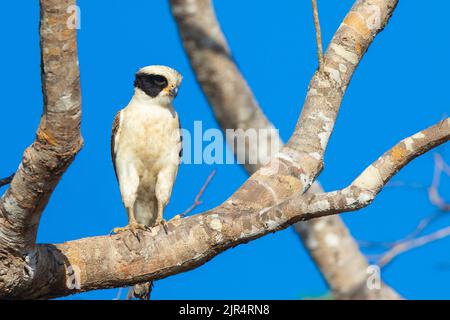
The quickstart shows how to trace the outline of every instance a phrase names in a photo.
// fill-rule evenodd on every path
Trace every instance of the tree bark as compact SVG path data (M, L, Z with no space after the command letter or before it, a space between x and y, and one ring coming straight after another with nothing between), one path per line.
M85 291L108 288L129 286L138 283L160 279L196 268L226 250L288 227L296 222L360 209L370 204L392 176L416 157L450 139L450 117L442 122L400 142L367 168L351 185L341 190L319 194L297 194L280 203L263 207L257 202L243 201L237 193L217 208L180 220L168 222L168 234L161 225L153 228L148 232L141 231L138 238L130 233L118 235L88 238L57 245L39 245L39 254L35 282L31 284L31 292L23 293L17 298L45 298L58 297ZM267 197L269 192L262 187L244 185L240 192L252 192L256 197L263 198Z
M265 129L272 133L265 139L258 139L258 143L252 146L240 144L240 148L234 150L238 158L251 175L278 150L270 150L272 145L281 147L283 144L274 127L266 117L237 66L215 14L211 0L171 0L171 9L179 30L184 47L199 83L214 112L223 131L228 129L257 130ZM305 246L336 298L350 298L356 291L360 292L361 285L367 276L368 261L338 215L321 219L298 223L295 228L301 237ZM328 60L344 59L339 55L346 52L357 63L363 56L358 45L341 50L328 50ZM394 299L400 296L384 284L377 298ZM372 7L369 3L358 7L356 3L354 8L347 17L346 22ZM334 238L339 234L339 244L330 247L324 239ZM255 154L259 155L257 164L249 164L250 157ZM392 12L396 2L385 2L385 7ZM324 192L318 183L312 186L316 193ZM327 71L334 70L339 74L339 68L347 68L345 65L336 69L330 68L330 62ZM375 298L371 291L366 298ZM350 27L344 22L340 29ZM347 31L350 39L356 35ZM339 48L335 40L332 48ZM353 23L360 23L362 16ZM383 24L389 20L384 16ZM348 71L347 79L353 74ZM360 293L358 298L365 298ZM371 16L367 13L366 18Z
M24 158L10 186L0 203L0 298L44 298L59 297L89 290L128 286L162 278L195 268L227 249L285 228L296 222L358 209L370 204L378 193L393 175L414 158L449 139L450 133L450 118L399 143L370 166L349 186L339 191L317 194L304 194L318 175L323 165L323 156L337 116L342 98L356 66L375 36L386 24L397 2L393 0L358 0L335 35L325 56L324 72L315 74L310 84L304 107L295 131L287 144L253 175L226 201L219 207L185 219L168 222L167 231L158 225L149 231L139 231L139 239L130 233L82 239L61 244L35 245L36 232L40 217L54 188L82 145L80 130L81 109L78 65L76 49L76 31L67 27L68 7L75 4L75 0L41 0L41 39L43 72L44 111L35 142L25 152Z
M77 52L76 31L67 28L68 13L66 8L75 4L75 0L40 0L41 12L40 36L42 69L42 89L44 101L43 114L33 144L25 150L22 161L8 189L0 201L0 296L18 295L25 290L30 290L30 284L36 278L35 267L38 257L38 251L35 246L37 231L41 215L61 177L75 158L83 143L80 131L81 109L80 81Z

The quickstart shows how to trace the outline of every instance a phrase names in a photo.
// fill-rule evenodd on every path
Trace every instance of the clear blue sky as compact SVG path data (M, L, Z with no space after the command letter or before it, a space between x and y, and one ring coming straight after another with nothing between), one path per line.
M185 77L176 105L184 127L191 129L195 120L202 120L204 128L218 127L193 75L183 51L166 0L80 0L82 15L79 45L83 100L83 130L85 146L58 186L42 219L38 235L39 242L61 242L78 238L106 234L112 229L127 223L110 159L110 131L114 114L127 104L133 92L133 76L138 68L152 64L165 64L178 69ZM450 48L447 19L450 3L446 1L434 1L424 10L423 1L401 1L389 25L375 41L361 63L345 96L340 115L326 155L325 170L320 179L327 190L343 187L358 175L366 166L399 140L438 121L449 111L448 83ZM286 141L293 129L303 101L308 83L317 65L310 1L281 0L275 1L215 0L217 13L237 61L265 111ZM153 297L157 299L243 299L296 299L306 295L320 295L326 293L326 286L293 231L289 229L227 251L200 268L156 282ZM39 1L6 1L0 12L0 27L3 45L0 56L2 107L0 176L5 176L16 170L24 148L33 141L42 107L38 34ZM355 237L362 240L395 240L407 234L420 219L434 212L424 193L407 189L390 189L384 191L370 208L343 216ZM383 279L407 298L449 298L450 264L450 238L404 254L383 272ZM197 192L213 168L218 169L218 173L204 196L205 203L197 212L220 204L247 178L243 169L236 165L186 165L181 167L167 216L182 212L191 204ZM320 16L326 45L353 2L349 0L319 1ZM431 153L407 166L395 179L430 184L434 158ZM114 299L117 289L80 294L68 299ZM443 181L442 194L450 197L448 179ZM429 230L450 224L450 218L444 218ZM438 149L450 161L448 146Z

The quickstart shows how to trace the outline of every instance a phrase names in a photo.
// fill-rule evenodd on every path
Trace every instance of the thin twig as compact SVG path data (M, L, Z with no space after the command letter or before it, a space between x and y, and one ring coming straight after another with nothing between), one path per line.
M427 187L420 183L416 182L397 181L391 181L393 182L389 182L386 186L386 188L404 188L417 189L421 191L426 190L427 188Z
M401 243L395 246L387 252L379 259L377 264L382 268L392 261L394 258L403 253L410 250L447 237L450 236L450 227L446 227L431 234L414 239Z
M324 70L324 61L322 43L321 29L320 24L317 5L317 0L312 0L313 12L314 22L316 33L316 38L318 55L319 69L322 74Z
M208 186L215 175L217 171L215 168L210 174L206 180L204 184L196 196L194 200L194 203L185 211L180 215L184 216L188 214L194 210L195 208L203 203L204 202L200 200L203 194Z
M123 288L119 288L119 289L116 296L113 300L121 300L121 297Z
M397 256L405 252L437 240L441 239L450 235L450 226L428 235L419 237L424 230L435 221L450 211L450 204L444 201L439 192L439 189L442 173L449 175L450 170L448 165L440 154L436 153L434 157L434 166L433 179L430 187L426 189L430 203L436 207L437 211L421 220L414 230L405 237L403 239L392 242L371 242L369 241L359 242L361 246L370 247L384 247L389 249L385 252L380 254L369 256L374 259L375 259L380 267L384 267L392 261ZM393 186L402 186L401 183Z
M13 179L15 174L13 174L8 177L3 179L0 179L0 188L8 184L10 184Z
M372 241L358 241L359 245L366 248L379 248L390 249L397 245L398 245L404 242L412 240L417 237L421 235L424 230L434 222L440 218L443 217L444 213L440 211L437 211L422 219L417 225L413 231L408 234L403 238L399 240L378 242ZM380 255L372 255L376 257Z
M450 211L450 203L446 203L444 199L440 196L439 191L440 180L443 173L449 174L448 170L445 170L449 167L445 162L440 154L436 153L434 158L435 162L434 172L433 177L433 181L431 185L428 190L428 195L431 203L437 207L444 212Z

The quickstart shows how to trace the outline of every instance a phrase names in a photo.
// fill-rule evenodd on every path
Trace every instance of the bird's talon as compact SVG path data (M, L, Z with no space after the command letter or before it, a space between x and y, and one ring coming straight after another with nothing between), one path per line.
M186 214L180 214L175 216L171 219L174 220L178 220L182 219L186 217Z
M160 223L160 224L163 228L167 235L169 232L167 222L165 220L161 220Z
M137 236L137 231L140 230L147 231L149 227L141 224L137 224L130 224L125 227L118 228L114 228L111 232L110 234L115 233L113 234L118 234L123 232L130 231L135 236Z
M123 228L115 228L112 230L110 234L118 234L127 230L126 227L121 227Z

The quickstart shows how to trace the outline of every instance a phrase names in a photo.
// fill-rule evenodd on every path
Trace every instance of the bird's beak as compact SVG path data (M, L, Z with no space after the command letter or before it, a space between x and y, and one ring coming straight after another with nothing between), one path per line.
M178 87L172 86L165 88L164 90L166 93L175 98L177 96L178 92Z
M174 97L176 97L178 94L178 87L173 87L175 88L171 88L169 92L170 95Z

